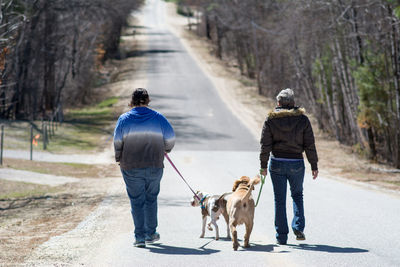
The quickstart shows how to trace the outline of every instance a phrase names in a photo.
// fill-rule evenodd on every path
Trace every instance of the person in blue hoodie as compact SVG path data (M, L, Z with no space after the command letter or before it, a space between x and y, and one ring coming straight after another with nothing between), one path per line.
M151 243L160 239L160 235L156 231L158 223L157 216L157 199L160 189L160 183L163 173L163 168L164 152L170 153L175 143L175 135L172 126L164 116L148 107L150 100L147 90L142 88L136 88L133 93L130 105L133 108L120 116L117 122L114 133L114 141L115 159L119 164L126 186L127 193L130 199L131 211L135 228L135 240L134 245L137 247L145 247L147 243Z

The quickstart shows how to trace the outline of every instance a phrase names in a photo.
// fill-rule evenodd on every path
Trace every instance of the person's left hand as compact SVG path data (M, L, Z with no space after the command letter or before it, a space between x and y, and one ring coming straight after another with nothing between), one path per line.
M264 168L262 168L260 171L260 174L264 176L268 175L267 174L267 168L262 169Z

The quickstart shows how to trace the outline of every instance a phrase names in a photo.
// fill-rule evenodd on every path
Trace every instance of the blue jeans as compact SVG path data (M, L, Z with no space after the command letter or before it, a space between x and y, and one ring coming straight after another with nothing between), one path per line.
M150 236L155 233L158 224L157 215L157 199L160 189L160 183L163 173L163 168L137 168L129 170L121 170L126 186L127 193L130 199L131 209L131 213L133 218L135 229L135 236L136 240L144 240L146 236Z
M295 230L304 231L305 223L303 200L303 185L305 170L304 161L282 161L270 159L269 170L273 186L275 202L275 219L276 239L282 242L286 242L289 230L287 221L286 208L287 180L289 181L291 196L293 200L293 210L294 216L292 222L292 229Z

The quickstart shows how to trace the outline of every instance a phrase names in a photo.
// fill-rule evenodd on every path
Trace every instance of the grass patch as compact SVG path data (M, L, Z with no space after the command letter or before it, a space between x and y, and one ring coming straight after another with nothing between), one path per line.
M49 186L30 183L2 180L0 180L0 199L26 198L31 197L37 196L41 196L50 193L54 193L60 190L58 187L51 187Z
M119 98L117 97L111 97L101 102L97 105L97 107L102 108L111 107L118 102Z
M383 181L390 184L393 184L397 186L400 186L400 181Z
M4 161L4 167L20 170L35 172L44 174L48 174L60 176L67 176L79 178L96 178L113 177L120 176L118 166L115 164L106 164L102 165L98 164L94 165L89 164L71 163L61 163L43 162L26 160L18 159L10 159L6 158Z
M239 78L240 83L245 86L247 87L251 87L256 86L256 84L254 80L245 79L241 78L240 80Z
M112 136L115 124L121 112L121 108L114 105L119 102L119 97L110 97L95 105L87 107L70 109L65 112L64 122L56 127L53 134L49 134L49 143L47 146L47 151L57 153L61 153L65 154L72 153L87 153L91 151L100 151L112 140ZM30 147L30 130L32 125L34 128L34 136L39 134L38 145L34 147L34 151L44 151L43 144L43 133L41 121L0 121L5 125L4 148L9 149L25 150L29 151Z

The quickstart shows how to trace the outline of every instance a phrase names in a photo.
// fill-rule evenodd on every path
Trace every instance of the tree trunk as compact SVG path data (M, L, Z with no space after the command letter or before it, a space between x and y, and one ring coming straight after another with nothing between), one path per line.
M56 25L56 21L57 17L52 9L51 4L46 4L45 14L44 45L44 78L43 100L44 100L43 107L43 116L46 116L46 112L54 110L54 104L55 94L54 96L55 88L55 51L54 36Z

